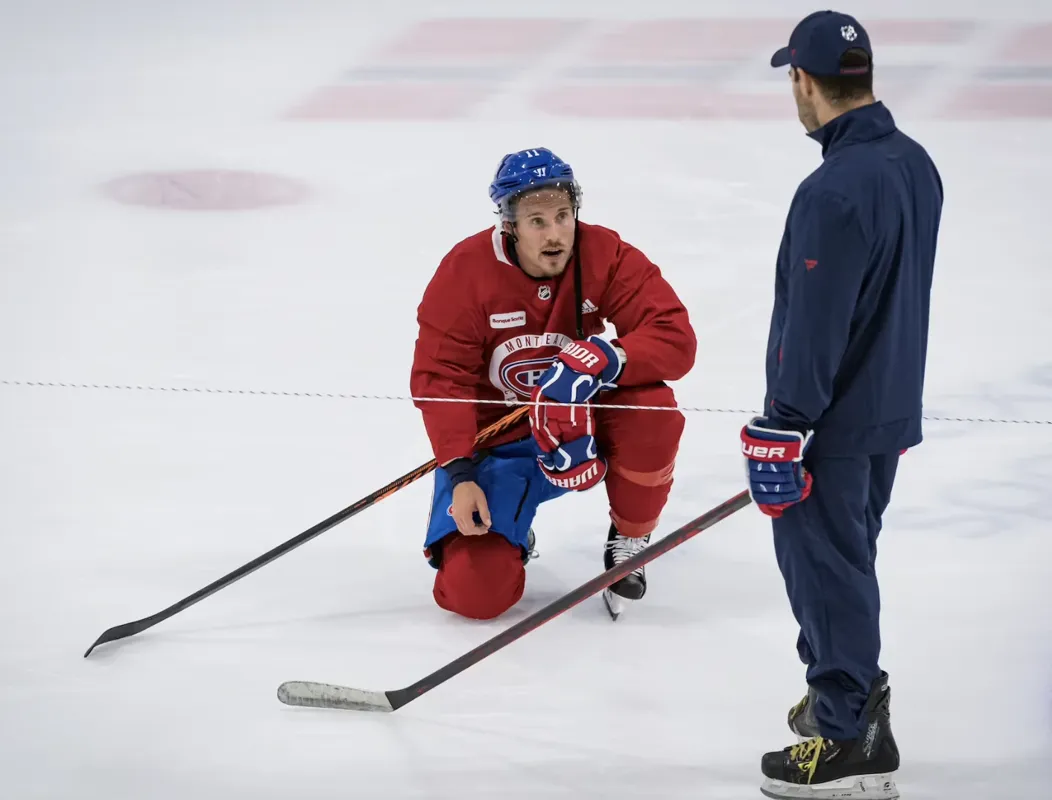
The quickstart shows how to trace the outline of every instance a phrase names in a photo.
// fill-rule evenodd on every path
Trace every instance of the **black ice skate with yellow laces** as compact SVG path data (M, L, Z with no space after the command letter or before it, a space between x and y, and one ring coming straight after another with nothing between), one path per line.
M766 796L780 800L803 798L847 800L854 798L869 800L893 800L900 797L893 776L899 765L899 754L890 726L890 692L887 687L887 675L883 673L875 683L865 708L865 728L858 739L838 741L817 736L783 750L765 754L760 765L765 779L760 791ZM809 696L796 707L800 719ZM793 711L790 711L790 727L796 731L799 726L793 726Z

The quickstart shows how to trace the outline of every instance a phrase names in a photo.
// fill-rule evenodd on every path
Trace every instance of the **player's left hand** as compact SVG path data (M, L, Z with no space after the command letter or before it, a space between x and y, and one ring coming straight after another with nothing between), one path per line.
M813 430L803 433L793 430L782 430L771 424L770 420L764 417L755 417L741 430L742 451L746 461L750 495L761 511L770 517L779 517L786 508L804 500L810 495L813 477L803 468L802 460L813 438Z
M614 387L624 365L623 357L614 345L598 336L593 335L584 340L573 341L566 345L556 357L553 365L540 376L537 386L547 399L560 403L586 403L602 389Z

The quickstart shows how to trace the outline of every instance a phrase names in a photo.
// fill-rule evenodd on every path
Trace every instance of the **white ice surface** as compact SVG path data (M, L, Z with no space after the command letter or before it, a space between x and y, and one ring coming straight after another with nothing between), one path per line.
M210 2L0 2L0 554L0 799L227 798L757 798L759 754L789 743L783 713L804 691L794 629L764 518L749 508L651 565L649 596L613 625L597 597L390 716L287 708L274 695L282 680L315 680L379 690L403 687L601 570L605 498L598 492L543 507L524 601L503 619L482 625L449 617L430 598L432 572L419 553L431 486L424 480L152 631L80 658L103 628L153 613L356 500L430 457L419 414L406 402L29 387L19 381L358 393L405 394L418 297L441 255L458 239L490 223L485 187L501 153L543 143L571 160L586 188L584 219L613 226L660 264L690 307L701 344L696 369L676 386L684 406L749 409L759 402L774 256L791 192L820 156L787 109L784 122L576 120L502 114L440 123L288 122L281 112L354 64L356 54L415 17L516 14L494 3ZM885 668L891 673L905 799L1047 797L1052 739L1052 426L931 422L925 444L904 458L880 545ZM930 148L948 192L935 291L926 405L928 415L1052 419L1052 248L1048 234L1052 121L955 122L897 113L900 125ZM314 193L304 205L251 212L176 213L116 205L98 192L99 184L132 171L207 168L266 170L307 182ZM663 529L670 530L741 490L739 414L691 413ZM519 14L629 17L723 14L803 16L808 3L612 3L542 1ZM886 3L881 14L1011 19L1052 18L1048 3Z

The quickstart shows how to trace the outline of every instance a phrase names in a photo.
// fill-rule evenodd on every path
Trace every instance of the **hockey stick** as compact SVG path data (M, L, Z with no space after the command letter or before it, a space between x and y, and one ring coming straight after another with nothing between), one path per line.
M437 462L433 459L296 536L167 608L151 616L106 629L84 654L85 659L99 645L135 635L159 623L184 610L282 556L431 472L437 467ZM526 416L530 407L525 405L511 412L481 431L476 437L476 445L507 431Z
M743 491L636 554L532 614L470 651L406 688L380 692L306 681L291 681L281 684L277 691L278 700L287 705L348 710L391 712L405 705L556 617L640 567L653 560L748 505L752 501L748 491Z

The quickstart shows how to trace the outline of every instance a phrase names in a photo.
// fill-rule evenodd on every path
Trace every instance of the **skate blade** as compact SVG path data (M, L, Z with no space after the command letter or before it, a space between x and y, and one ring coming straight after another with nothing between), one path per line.
M765 778L760 790L764 796L778 800L897 800L900 796L895 783L893 773L885 773L849 777L820 784L804 785L796 784Z
M613 621L617 621L619 617L634 601L626 599L614 593L610 589L605 589L602 596L607 610Z

